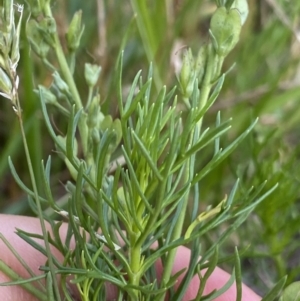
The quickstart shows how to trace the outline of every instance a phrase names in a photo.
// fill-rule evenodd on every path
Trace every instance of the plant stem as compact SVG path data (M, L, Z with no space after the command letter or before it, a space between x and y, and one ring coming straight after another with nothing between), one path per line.
M83 108L82 102L73 77L72 72L69 67L61 45L59 39L57 32L53 35L54 39L54 48L63 77L68 85L68 86L73 97L74 102L77 110L79 110ZM82 142L83 155L87 154L88 148L88 129L85 120L86 113L83 113L80 118L78 125L79 130ZM45 15L51 18L53 18L49 1L44 7L45 11Z
M200 92L200 97L198 103L198 107L199 111L204 107L209 97L213 72L216 63L214 53L210 44L208 47L208 53L209 53L207 65L205 72L205 77L204 77ZM174 241L180 238L181 235L187 208L189 198L189 194L186 194L182 201L182 205L180 214L177 222L175 226L172 234L171 241ZM176 254L177 249L172 249L168 254L162 278L162 285L166 285L168 282L171 276ZM190 179L192 174L194 174L194 168L193 164L194 160L194 155L187 161L186 165L185 170L182 181L184 186ZM195 139L197 139L200 135L202 124L202 117L197 123L195 127L191 132L190 137L190 143L192 144ZM165 299L163 294L160 299L162 301Z
M173 241L179 238L180 238L183 224L186 213L186 210L188 202L188 198L189 194L186 194L183 198L182 202L181 213L174 228L174 230L171 237L171 241ZM170 251L167 256L167 260L165 266L164 265L164 270L162 278L162 284L165 285L167 284L170 278L172 271L174 263L177 250L177 248L171 250ZM189 179L189 166L186 166L186 169L183 178L183 186ZM160 300L163 301L165 297L166 296L162 295ZM186 163L189 164L189 162Z
M30 116L36 115L39 108L39 103L36 96L33 91L34 87L33 86L32 77L33 72L32 61L30 57L30 51L29 42L25 40L23 50L21 54L22 59L24 68L24 75L27 80L23 82L23 87L28 100L24 109L23 113L25 117L25 128ZM40 163L42 159L42 150L43 150L41 138L42 137L41 130L41 119L35 116L27 133L27 139L29 147L29 151L31 155L34 172L36 176L37 181L38 191L41 191L41 181L38 180L42 178L41 172Z
M147 58L149 63L153 61L156 67L154 70L154 74L153 79L158 92L162 86L161 76L159 72L160 68L157 66L155 57L159 46L160 39L158 35L157 27L163 26L160 24L156 24L153 27L152 15L151 17L150 9L147 5L145 1L131 0L131 5L136 15L137 25L143 43Z
M279 254L274 257L275 263L279 277L284 277L287 273L285 266L284 260L283 260L281 255Z
M91 87L89 87L88 96L87 102L85 108L86 106L86 110L88 110L92 101L93 92L93 88Z
M16 95L16 100L17 107L13 107L17 116L19 121L22 138L27 162L31 181L37 208L40 222L43 235L45 244L45 247L49 264L50 271L57 300L61 301L60 294L56 279L53 260L48 239L48 232L46 228L45 221L43 217L43 212L41 206L38 192L36 183L35 176L29 151L26 137L23 124L22 113L18 95Z
M130 280L130 284L137 286L139 285L141 275L140 274L141 254L141 249L139 245L133 245L135 246L131 248L130 253L131 263L130 261L131 271ZM138 301L139 299L139 291L135 289L133 289L132 292L134 297L134 301Z

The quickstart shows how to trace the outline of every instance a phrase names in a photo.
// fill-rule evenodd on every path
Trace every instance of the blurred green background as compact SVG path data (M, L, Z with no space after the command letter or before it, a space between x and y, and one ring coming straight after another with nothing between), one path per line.
M280 187L260 205L243 226L226 243L221 250L221 255L232 252L234 246L247 249L242 256L242 267L245 281L258 292L264 294L283 275L288 275L288 283L300 279L300 203L299 172L300 78L300 1L286 0L249 0L249 16L243 28L239 44L225 61L224 72L235 63L234 67L227 76L221 95L204 120L206 126L212 125L219 110L223 119L233 118L233 129L221 143L225 145L245 129L254 118L259 117L260 121L256 128L233 154L200 183L201 208L218 203L231 189L237 177L241 179L240 194L247 193L249 188L268 180L266 189L278 182ZM137 71L141 69L146 74L150 60L154 64L156 89L165 84L170 87L176 84L176 67L180 62L183 47L191 47L195 55L200 46L209 39L208 32L210 18L215 9L214 1L204 0L148 0L142 1L106 0L68 0L53 1L53 8L63 46L65 46L64 37L73 13L79 9L83 10L84 33L76 61L75 76L79 91L83 99L87 98L88 88L84 83L83 70L85 61L103 66L99 86L103 111L117 117L114 73L117 56L121 49L125 49L123 76L125 93ZM18 69L20 80L20 97L24 113L25 126L36 175L39 180L41 160L52 156L53 189L58 199L64 196L64 183L69 177L43 124L38 99L33 90L39 83L48 86L51 82L51 75L30 49L23 31L21 60ZM24 214L31 215L26 196L15 183L8 168L7 157L11 156L22 180L29 185L28 173L19 131L18 122L8 101L0 97L0 209L2 213ZM205 238L204 245L208 246L225 228L220 228ZM57 128L64 128L65 122L51 114ZM213 149L202 155L208 158L212 155ZM25 15L29 13L25 4Z

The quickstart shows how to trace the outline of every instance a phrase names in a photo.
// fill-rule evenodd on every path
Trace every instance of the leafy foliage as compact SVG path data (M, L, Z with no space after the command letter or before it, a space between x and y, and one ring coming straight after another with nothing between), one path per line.
M98 15L100 26L98 38L107 48L95 48L87 42L94 22L85 18L84 10L95 10L95 4L84 4L83 10L70 15L70 25L58 21L67 19L52 8L49 0L29 1L31 18L21 26L21 17L14 18L17 13L11 0L4 0L1 21L1 41L10 41L1 45L1 62L12 62L12 66L0 63L1 91L3 96L10 99L18 116L30 172L32 185L23 182L10 158L9 167L17 183L28 195L31 211L40 217L42 226L46 220L50 224L54 235L48 236L44 228L42 236L18 230L18 235L50 259L43 268L46 287L38 293L27 280L19 280L5 264L0 266L17 284L24 285L42 300L61 300L55 274L62 274L61 286L67 300L72 298L68 290L67 275L72 274L82 300L105 300L107 282L119 287L118 300L164 300L167 292L172 300L181 300L191 279L206 267L196 299L200 300L206 281L217 264L226 263L236 267L225 287L209 296L206 300L213 300L236 281L238 300L241 296L241 270L246 261L258 257L267 257L274 263L269 281L275 287L262 300L274 300L279 294L286 281L285 275L289 273L288 284L294 280L300 267L290 267L285 257L299 251L299 244L290 242L298 235L297 175L291 166L297 165L297 150L292 150L280 143L287 131L295 127L299 113L294 104L285 104L287 98L292 100L298 97L299 88L284 88L278 93L277 84L290 78L291 62L282 56L275 63L277 53L271 53L272 43L283 50L293 32L270 15L257 36L254 29L247 25L237 52L231 52L240 38L242 20L247 14L246 1L216 1L218 8L211 14L212 3L204 11L211 17L210 28L203 33L201 47L186 19L197 19L196 8L206 6L200 1L182 1L180 9L167 1L151 1L152 5L132 0L130 4L121 4L125 9L116 10L117 3L110 2L105 5L107 17L115 15L111 24ZM197 56L190 48L183 52L182 66L177 75L179 89L174 87L168 60L172 52L171 46L181 34L196 44ZM191 251L190 265L175 293L172 288L182 271L172 275L176 247L189 244ZM21 67L20 76L29 74L33 64L44 77L34 76L34 83L24 79L24 87L16 94L18 78L14 68L18 63L20 30L23 25L25 63ZM232 95L232 81L236 87L234 106L230 113L234 118L229 118L226 108L222 114L213 112L226 102L214 104L223 87L223 95ZM70 175L65 182L65 191L58 201L52 175L67 169ZM266 131L256 117L267 113L283 124L278 131ZM249 110L250 105L242 101L238 93L252 89L260 101ZM41 143L56 146L56 154L41 165L43 151ZM52 222L62 215L68 222L68 235L64 240L58 235L62 222ZM8 139L4 154L15 154L21 139ZM40 123L34 115L41 112L52 141L43 137ZM55 246L64 256L64 262L60 264L50 253L49 244ZM240 259L239 251L231 249L233 233L237 236L240 248L247 248ZM93 61L101 61L101 65L82 62L91 60L82 45L92 47ZM161 260L164 270L159 282L155 267L157 260ZM127 32L116 26L129 23L133 11L137 15ZM147 76L141 71L133 73L136 65L150 65ZM37 237L47 241L44 249L33 240ZM75 237L77 248L70 250L71 236ZM257 43L258 52L249 55L253 43ZM270 44L260 47L270 33ZM232 72L231 56L238 64ZM265 274L258 266L254 270L258 275ZM172 90L162 86L164 82L171 83ZM106 44L106 32L113 40ZM72 8L77 9L78 1L72 1ZM35 56L29 55L28 41ZM19 94L24 106L24 113L19 103ZM115 38L113 34L121 32L123 36ZM284 222L278 222L278 216L284 216ZM250 22L260 17L250 15ZM173 63L181 59L172 55ZM40 99L40 108L36 103L36 96ZM261 239L254 234L262 232ZM265 71L273 68L272 74Z

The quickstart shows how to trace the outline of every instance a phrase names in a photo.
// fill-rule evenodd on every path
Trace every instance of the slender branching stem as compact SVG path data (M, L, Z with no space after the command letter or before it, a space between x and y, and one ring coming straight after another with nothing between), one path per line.
M215 57L210 44L208 48L209 49L208 53L209 53L207 65L204 79L202 85L201 84L200 97L198 102L200 111L203 108L208 100L211 89L211 84L213 72L216 64ZM171 241L175 241L181 237L184 221L186 216L186 212L189 198L189 194L186 194L182 200L182 205L179 217L172 234ZM171 276L172 270L175 260L177 249L172 249L168 254L162 278L163 285L166 285L169 280ZM182 180L184 186L190 179L191 172L193 174L194 167L190 164L195 160L193 155L186 163L184 174ZM202 117L197 123L195 127L190 134L190 144L192 145L196 134L196 138L200 136L201 129L202 123ZM163 301L164 299L164 295L162 295L160 300Z
M39 195L38 191L31 159L29 151L25 132L23 124L22 112L18 95L16 93L16 98L15 100L16 106L14 106L14 110L18 118L20 126L21 134L22 138L27 162L33 191L35 200L36 200L36 204L40 221L42 231L44 239L45 245L46 250L49 263L49 266L52 279L56 279L54 268L54 262L53 264L52 254L48 238L48 233L43 215L43 212L41 207ZM59 289L56 281L53 282L56 297L58 301L61 301Z
M68 64L64 53L57 33L53 34L54 42L54 48L59 65L63 76L69 88L75 104L77 110L83 109L83 104L73 77L73 73ZM82 142L83 155L87 154L88 150L88 129L85 120L86 116L83 112L79 121L78 126ZM46 17L47 16L53 18L49 1L44 7Z

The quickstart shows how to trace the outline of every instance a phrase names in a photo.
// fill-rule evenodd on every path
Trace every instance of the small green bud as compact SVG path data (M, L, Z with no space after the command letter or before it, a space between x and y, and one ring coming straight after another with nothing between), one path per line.
M9 99L13 98L12 97L12 90L13 88L11 79L4 70L0 67L0 95L1 95Z
M231 51L238 42L241 29L241 18L239 13L236 9L232 9L228 10L224 7L219 7L215 12L212 17L210 24L210 33L212 37L213 41L213 45L217 54L224 57Z
M179 76L179 80L181 87L183 95L183 96L188 98L192 94L195 80L195 67L194 69L195 64L191 49L190 49L186 51L185 52L183 56L183 62L181 71Z
M185 51L183 55L183 61L181 70L179 78L182 85L183 86L187 86L190 79L190 75L192 70L193 60L192 54L190 49L186 51Z
M86 63L85 66L84 73L85 79L89 87L94 87L96 84L99 78L101 70L101 67L97 65Z
M69 95L70 93L69 88L66 82L62 79L57 71L55 71L52 75L54 80L53 84L62 94Z
M68 30L66 34L66 39L68 48L70 52L73 52L77 50L80 44L80 40L84 30L84 28L82 25L82 11L80 10L75 13L69 26Z
M45 87L41 85L38 86L39 89L34 90L34 92L38 94L41 93L43 97L43 100L48 104L55 104L57 102L57 98L56 97L50 90Z

